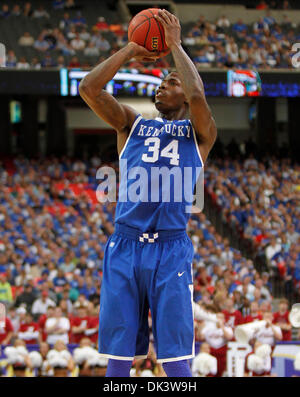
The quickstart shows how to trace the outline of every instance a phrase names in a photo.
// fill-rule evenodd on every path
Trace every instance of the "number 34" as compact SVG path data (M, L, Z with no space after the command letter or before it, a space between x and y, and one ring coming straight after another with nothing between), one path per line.
M159 152L161 157L171 158L170 159L170 164L173 165L179 165L179 157L180 157L178 153L178 140L173 140L164 148L163 148L160 153L160 139L156 137L150 137L152 138L148 138L144 141L145 146L149 146L148 151L148 152L143 154L142 159L145 162L154 163L158 160L159 156ZM149 153L152 153L152 156L149 155Z

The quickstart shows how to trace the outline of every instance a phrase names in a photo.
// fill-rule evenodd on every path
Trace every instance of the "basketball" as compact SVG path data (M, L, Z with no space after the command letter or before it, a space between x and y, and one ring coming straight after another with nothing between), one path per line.
M165 56L169 51L169 50L165 42L164 31L162 24L153 17L158 13L159 9L155 8L150 8L142 11L133 17L129 24L128 29L128 40L136 43L144 47L149 51L155 51L162 52Z

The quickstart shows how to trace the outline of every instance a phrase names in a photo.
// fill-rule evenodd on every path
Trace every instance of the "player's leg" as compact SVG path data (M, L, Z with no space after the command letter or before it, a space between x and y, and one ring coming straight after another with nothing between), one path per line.
M128 361L122 360L109 359L107 367L107 369L105 377L129 377L130 375L130 371L132 364L132 360Z
M193 288L192 269L193 247L189 237L185 237L180 239L166 242L160 244L160 260L153 277L150 305L152 314L154 339L156 339L158 362L165 363L164 368L168 376L179 376L178 373L182 373L182 376L191 376L189 365L187 360L194 357L194 333L193 302Z
M168 377L192 377L191 369L187 360L182 360L180 361L168 362L164 362L162 365L164 370Z
M99 324L99 353L103 356L113 360L132 361L135 355L136 345L136 340L139 327L139 297L136 282L134 265L136 261L135 254L135 241L124 239L116 235L112 235L105 249L103 269L103 276L101 288ZM111 369L116 368L116 362L112 361L109 365Z

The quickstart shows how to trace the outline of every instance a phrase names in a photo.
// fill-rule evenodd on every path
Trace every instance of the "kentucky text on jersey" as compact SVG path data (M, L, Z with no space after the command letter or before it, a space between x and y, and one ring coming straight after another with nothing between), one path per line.
M176 125L175 123L171 124L172 123L167 123L160 129L152 127L154 126L149 126L141 124L139 130L137 134L139 136L146 136L144 137L153 136L159 136L163 133L170 134L170 135L175 137L176 136L181 137L185 136L188 138L190 138L191 131L191 127L187 125Z

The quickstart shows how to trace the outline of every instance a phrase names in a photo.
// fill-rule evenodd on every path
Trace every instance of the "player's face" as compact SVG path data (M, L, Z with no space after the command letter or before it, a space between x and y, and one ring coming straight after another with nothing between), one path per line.
M172 72L168 75L167 75L158 88L156 92L155 99L155 105L158 111L163 112L174 110L178 110L182 107L186 100L178 74L176 72Z

